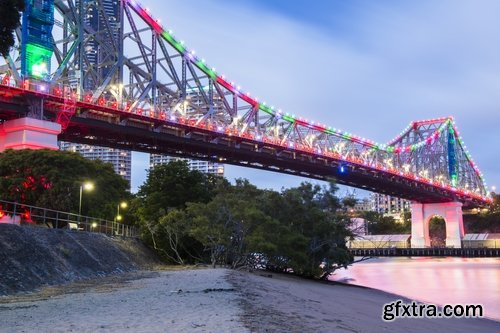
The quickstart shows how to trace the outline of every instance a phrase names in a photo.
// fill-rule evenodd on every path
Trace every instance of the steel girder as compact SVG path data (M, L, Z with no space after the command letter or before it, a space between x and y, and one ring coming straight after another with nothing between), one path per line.
M482 177L465 147L464 143L455 126L452 117L414 122L398 137L388 144L388 148L393 152L388 162L392 166L405 172L410 172L416 176L427 179L444 186L448 185L455 188L459 188L484 195L486 191Z

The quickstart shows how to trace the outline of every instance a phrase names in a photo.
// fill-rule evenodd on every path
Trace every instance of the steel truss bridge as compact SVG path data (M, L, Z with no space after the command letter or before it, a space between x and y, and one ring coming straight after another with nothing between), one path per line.
M321 180L336 179L337 183L396 196L423 203L459 201L470 207L491 203L482 175L466 149L451 117L413 122L388 144L380 144L328 126L285 113L258 100L218 73L155 19L149 11L134 0L121 0L112 16L106 5L111 1L46 0L41 8L34 6L17 34L19 46L13 50L0 67L0 119L4 121L25 116L59 122L63 129L60 140L146 152L181 156L274 171ZM46 47L37 60L36 47L41 45ZM35 50L25 47L28 42L35 46ZM49 35L43 33L44 27L49 27ZM95 29L97 18L100 29Z

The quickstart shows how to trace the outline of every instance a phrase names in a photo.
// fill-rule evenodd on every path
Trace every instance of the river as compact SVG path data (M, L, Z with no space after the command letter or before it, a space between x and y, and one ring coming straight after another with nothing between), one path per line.
M459 258L447 257L443 258L429 257L380 257L357 263L346 269L337 270L330 280L365 286L404 296L411 299L439 305L450 304L483 304L485 316L500 321L500 258Z

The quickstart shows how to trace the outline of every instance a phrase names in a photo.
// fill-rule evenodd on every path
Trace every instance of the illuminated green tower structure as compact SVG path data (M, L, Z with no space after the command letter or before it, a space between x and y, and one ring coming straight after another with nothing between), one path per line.
M26 0L26 7L22 17L21 68L21 73L24 78L34 78L38 79L49 80L49 76L53 51L53 46L52 31L54 23L54 0Z

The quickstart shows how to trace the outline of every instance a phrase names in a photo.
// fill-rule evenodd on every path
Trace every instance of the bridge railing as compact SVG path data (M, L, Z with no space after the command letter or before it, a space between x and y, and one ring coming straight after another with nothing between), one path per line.
M135 227L116 222L98 218L80 215L72 213L60 211L8 201L0 200L0 224L4 223L22 225L33 225L42 226L53 229L66 229L78 231L102 233L112 236L134 237L138 237L138 231Z

